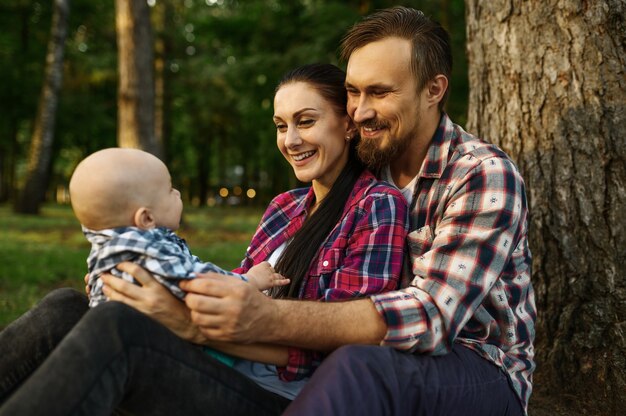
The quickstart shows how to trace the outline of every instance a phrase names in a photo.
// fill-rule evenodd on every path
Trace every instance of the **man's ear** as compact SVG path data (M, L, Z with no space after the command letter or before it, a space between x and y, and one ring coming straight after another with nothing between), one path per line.
M156 221L150 209L145 207L141 207L135 211L134 220L134 225L139 228L146 230L156 227Z
M440 74L435 76L432 80L428 82L426 87L427 89L426 97L429 104L438 106L439 103L443 98L448 87L448 80L446 76Z

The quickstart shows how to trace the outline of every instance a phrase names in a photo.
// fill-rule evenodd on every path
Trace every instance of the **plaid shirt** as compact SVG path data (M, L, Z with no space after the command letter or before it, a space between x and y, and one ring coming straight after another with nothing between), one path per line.
M410 254L406 271L413 271L409 276L403 276L403 290L372 296L375 306L388 325L388 331L382 345L417 353L438 355L448 353L455 341L467 346L506 371L525 408L531 392L531 377L535 367L533 345L536 310L531 280L531 255L528 245L528 211L523 180L513 162L497 147L476 139L443 115L420 171L410 212L410 232L407 237Z
M308 275L304 280L300 289L299 298L314 300L331 301L369 295L397 289L399 285L407 230L407 203L396 188L378 182L370 172L365 171L357 181L347 202L341 219L322 245L316 258L312 259ZM265 260L282 244L290 240L296 231L300 229L307 216L307 211L315 198L312 188L302 188L283 193L272 201L264 214L240 267L235 272L244 273L253 265ZM287 367L278 369L280 378L285 381L298 380L312 373L323 357L321 353L295 348L289 348L289 358Z
M83 232L92 246L87 262L89 274L88 284L90 288L90 306L93 307L107 300L102 291L103 284L99 277L102 273L109 272L130 282L137 283L132 276L115 268L117 264L126 261L134 262L152 273L154 277L177 297L183 299L186 293L178 287L178 280L195 278L192 273L201 273L210 271L218 273L237 276L245 280L243 276L224 270L211 263L204 263L191 253L185 241L171 231L164 228L159 228L144 230L134 227L124 227L94 231L83 227Z

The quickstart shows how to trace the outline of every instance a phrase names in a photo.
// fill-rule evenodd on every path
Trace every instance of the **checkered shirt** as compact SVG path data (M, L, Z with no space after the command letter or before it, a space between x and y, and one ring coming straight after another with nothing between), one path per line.
M410 231L407 237L409 252L402 290L371 296L376 308L387 323L388 331L382 344L402 350L424 354L440 355L449 352L455 341L467 346L506 371L522 403L526 408L531 391L532 374L535 367L533 346L536 311L533 288L531 282L531 255L528 245L528 210L523 180L513 162L499 149L474 137L443 115L420 171L410 211Z
M395 187L380 182L366 170L357 181L348 199L341 219L321 246L316 258L312 259L309 271L300 288L299 298L312 300L331 301L360 297L396 289L400 280L407 228L407 202ZM272 201L263 216L240 268L233 270L238 273L245 273L251 266L267 259L280 245L290 240L306 219L308 210L314 199L312 188L302 188L281 194ZM323 357L322 353L296 348L289 348L288 366L278 368L280 379L284 381L298 380L310 375L319 364Z
M134 227L124 227L94 231L83 227L83 232L92 246L87 262L89 274L88 284L90 289L90 306L93 307L107 300L102 291L103 282L99 278L102 273L108 272L132 283L137 283L132 276L119 270L115 266L120 263L127 261L135 263L147 270L162 284L180 299L184 298L185 292L178 287L178 282L182 279L189 279L194 278L193 273L213 272L236 276L246 281L243 276L224 270L211 263L204 263L191 253L185 241L171 231L164 228L156 228L148 230L144 230Z

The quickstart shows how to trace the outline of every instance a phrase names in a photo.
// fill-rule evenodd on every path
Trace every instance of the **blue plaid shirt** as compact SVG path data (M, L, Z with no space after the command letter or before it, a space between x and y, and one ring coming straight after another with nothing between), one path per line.
M137 283L132 276L115 268L117 264L127 261L135 263L147 270L162 284L178 298L183 299L186 293L178 287L179 280L194 278L194 273L214 272L238 277L247 281L244 276L224 270L211 263L205 263L191 253L185 241L169 230L164 228L156 228L148 230L144 230L134 227L124 227L94 231L83 227L83 232L92 246L87 262L89 274L88 284L90 289L90 306L93 307L107 300L102 291L102 282L99 278L102 273L108 272L132 283Z

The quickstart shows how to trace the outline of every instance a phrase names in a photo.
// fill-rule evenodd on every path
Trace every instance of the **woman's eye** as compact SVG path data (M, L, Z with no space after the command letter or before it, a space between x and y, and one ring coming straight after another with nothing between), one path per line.
M287 128L287 126L283 124L277 124L276 127L277 131L281 132L285 132Z
M315 120L311 119L302 119L304 120L300 120L299 125L305 127L310 126L314 124Z

